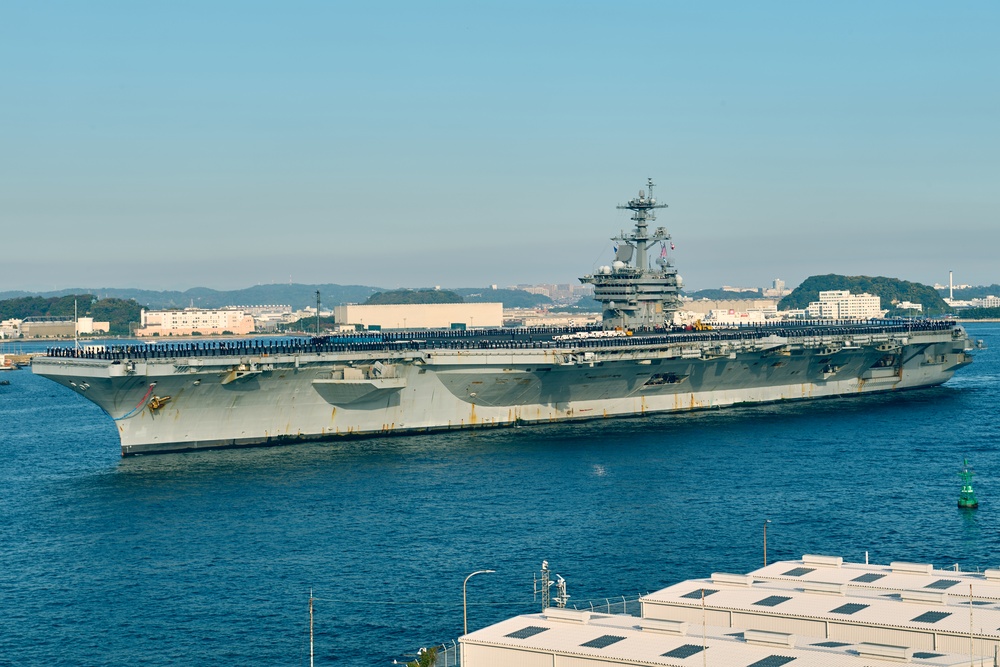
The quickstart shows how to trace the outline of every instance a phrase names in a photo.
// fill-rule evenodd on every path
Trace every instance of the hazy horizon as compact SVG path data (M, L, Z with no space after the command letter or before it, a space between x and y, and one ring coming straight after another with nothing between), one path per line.
M82 284L145 289L237 289L259 284L364 284L388 288L570 282L611 261L611 236L630 226L627 213L614 209L654 178L657 199L670 205L656 220L673 234L675 263L688 289L768 285L777 277L792 286L815 274L887 276L926 284L943 283L992 284L998 281L1000 178L998 4L982 1L947 6L929 2L808 4L572 3L236 3L9 3L1 13L4 104L0 105L0 209L3 220L0 290L49 291Z

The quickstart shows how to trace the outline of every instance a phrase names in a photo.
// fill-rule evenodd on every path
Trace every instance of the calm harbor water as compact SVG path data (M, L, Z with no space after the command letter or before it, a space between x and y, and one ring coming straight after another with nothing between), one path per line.
M462 580L475 569L496 569L469 581L469 629L539 608L532 598L532 577L544 559L569 582L570 604L645 593L685 578L756 568L762 562L762 524L768 518L769 557L777 559L820 553L884 563L902 559L973 569L1000 565L1000 323L967 326L991 347L944 387L887 395L591 423L245 450L153 456L121 460L113 423L95 405L27 371L7 373L0 400L0 664L123 665L308 664L308 596L314 590L317 664L386 665L426 646L455 638L462 632ZM956 509L963 456L974 466L981 507L973 513Z

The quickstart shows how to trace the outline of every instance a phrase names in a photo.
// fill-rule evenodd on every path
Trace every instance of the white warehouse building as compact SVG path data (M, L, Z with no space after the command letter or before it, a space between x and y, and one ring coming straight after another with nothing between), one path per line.
M460 325L469 328L500 328L503 324L503 303L449 303L427 304L361 305L352 304L333 307L334 319L338 325L360 325L366 327L379 327L383 329L441 329Z

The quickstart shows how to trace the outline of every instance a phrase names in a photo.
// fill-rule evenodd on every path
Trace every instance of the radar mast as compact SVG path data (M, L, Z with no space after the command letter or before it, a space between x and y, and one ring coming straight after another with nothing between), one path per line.
M634 230L611 238L615 243L615 258L611 266L602 266L593 274L580 278L581 282L595 285L595 299L603 304L603 324L605 329L670 326L680 303L678 293L681 281L667 251L668 246L672 250L671 236L664 227L657 227L650 234L649 225L656 220L655 209L667 208L667 204L658 204L653 195L654 182L649 178L646 185L648 193L640 188L638 195L616 209L633 211L631 219L635 224ZM660 245L659 256L651 263L649 253L656 244Z

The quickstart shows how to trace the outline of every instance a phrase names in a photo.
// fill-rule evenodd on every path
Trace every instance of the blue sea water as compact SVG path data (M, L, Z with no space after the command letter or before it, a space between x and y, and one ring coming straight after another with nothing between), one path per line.
M316 664L383 665L462 634L462 580L475 569L495 569L468 582L470 630L540 606L532 598L532 579L543 559L568 580L571 605L652 591L685 578L751 570L762 563L762 526L767 518L770 560L820 553L880 563L901 559L974 569L1000 565L1000 324L976 324L968 330L991 345L944 387L885 395L578 424L121 459L113 422L96 407L68 390L23 371L5 374L12 384L0 387L0 664L121 665L308 665L308 597L315 591ZM966 512L956 507L963 456L975 467L980 509Z

